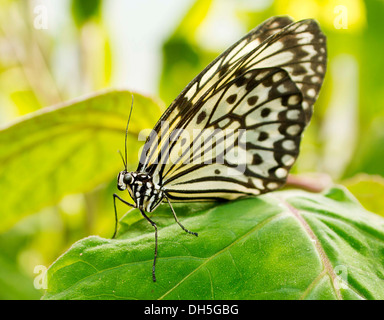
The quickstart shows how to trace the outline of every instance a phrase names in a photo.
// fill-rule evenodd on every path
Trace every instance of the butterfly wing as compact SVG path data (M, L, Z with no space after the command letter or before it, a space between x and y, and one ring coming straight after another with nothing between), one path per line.
M248 43L252 43L255 48L270 36L280 31L286 26L292 23L292 19L283 15L282 17L272 17L251 31L245 36L234 44L212 62L198 75L189 83L167 109L157 123L146 142L139 162L138 171L147 171L146 168L160 161L158 157L162 145L166 144L166 141L162 138L167 135L167 129L164 125L165 122L170 125L169 131L176 127L177 124L184 115L193 109L193 103L202 95L208 92L216 84L221 80L222 82L229 77L228 71L234 66L232 57L246 48Z
M163 115L148 138L141 157L138 171L144 171L152 175L155 181L166 188L168 197L172 199L200 199L223 198L230 199L249 194L260 194L279 188L285 181L289 170L298 155L301 132L309 120L312 113L312 106L319 92L325 71L326 56L325 39L316 22L310 19L291 24L290 18L278 17L269 20L240 40L216 59L184 89ZM195 138L194 130L201 132Z
M180 133L171 138L171 147L167 162L158 166L158 173L162 178L162 185L166 188L168 197L175 200L188 199L214 199L219 198L232 199L246 195L258 195L281 187L285 182L288 173L298 155L301 134L306 124L305 112L302 107L303 98L300 90L285 70L278 68L265 68L248 71L225 85L201 102L199 112L193 116Z

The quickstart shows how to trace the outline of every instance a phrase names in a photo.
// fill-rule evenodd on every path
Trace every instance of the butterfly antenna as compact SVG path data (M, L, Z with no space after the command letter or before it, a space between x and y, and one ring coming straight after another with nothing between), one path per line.
M134 97L132 93L131 106L129 116L127 123L125 135L125 163L123 159L123 161L125 166L125 171L127 171L127 144L128 128L129 124L133 108Z
M125 168L127 168L127 166L126 161L125 161L123 156L120 150L118 150L118 152L120 155L123 162Z

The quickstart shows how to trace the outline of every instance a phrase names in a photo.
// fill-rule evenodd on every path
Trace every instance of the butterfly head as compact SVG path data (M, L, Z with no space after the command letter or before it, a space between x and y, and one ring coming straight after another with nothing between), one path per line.
M124 170L124 171L119 172L117 179L117 188L121 191L123 191L127 189L127 186L131 185L133 183L134 179L134 178L131 172L128 172Z
M127 143L128 129L131 116L133 107L134 96L132 95L131 106L125 132L125 159L123 156L120 150L118 150L119 153L123 162L125 168L126 169L120 172L119 172L117 180L117 186L120 191L123 191L127 189L127 187L133 183L135 179L133 174L132 176L132 172L128 172L127 169Z

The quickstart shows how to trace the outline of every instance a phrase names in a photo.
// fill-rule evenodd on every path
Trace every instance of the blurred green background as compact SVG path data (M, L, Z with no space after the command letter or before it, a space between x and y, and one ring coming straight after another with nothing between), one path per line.
M211 60L254 27L273 15L289 15L295 19L316 18L328 40L328 72L310 125L306 130L299 159L293 171L300 174L309 172L326 173L337 183L347 186L366 208L384 216L384 163L384 60L382 55L384 51L384 1L378 0L275 0L161 0L126 1L122 0L87 1L73 0L41 0L19 1L1 0L0 7L0 129L5 128L21 117L47 106L58 104L106 88L126 88L149 96L158 97L168 105L178 94ZM75 241L92 234L108 237L113 233L113 219L112 193L116 191L115 175L91 191L67 195L54 205L19 219L10 227L0 231L0 299L39 299L43 292L39 266L48 266ZM24 202L28 202L28 194L18 194L18 190L7 190ZM37 181L36 187L43 185L45 181ZM0 194L0 198L6 198L8 194ZM0 225L2 214L0 205Z

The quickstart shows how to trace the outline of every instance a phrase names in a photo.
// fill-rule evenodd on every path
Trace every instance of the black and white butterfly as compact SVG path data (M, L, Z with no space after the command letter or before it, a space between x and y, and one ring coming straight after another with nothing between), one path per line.
M294 22L289 17L272 17L250 32L214 60L193 80L186 87L167 109L155 126L145 143L137 170L129 173L124 159L125 169L118 174L117 184L119 191L127 190L135 204L127 202L114 193L115 218L117 224L116 199L134 208L138 208L143 216L155 229L155 252L152 274L155 282L155 266L157 254L157 226L146 214L154 211L162 201L168 203L176 221L186 232L197 235L187 229L180 223L170 201L192 201L225 199L231 200L247 196L255 196L275 190L284 185L289 171L298 156L302 132L310 120L315 102L323 81L326 69L326 38L315 21L310 19Z

